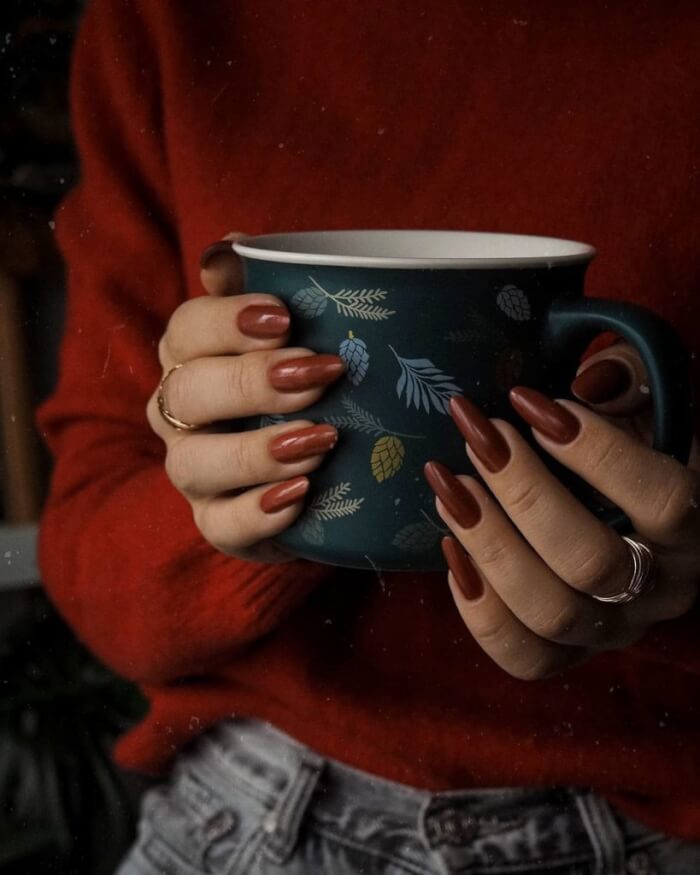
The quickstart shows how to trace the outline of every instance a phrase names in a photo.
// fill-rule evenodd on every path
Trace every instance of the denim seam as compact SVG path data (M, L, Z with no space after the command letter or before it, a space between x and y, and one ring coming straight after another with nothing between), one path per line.
M308 819L307 826L308 832L314 832L322 838L335 842L340 845L359 851L370 857L386 861L403 868L412 875L428 875L432 871L426 867L416 868L421 865L397 856L389 856L373 849L369 848L361 842L355 841L344 834L339 834L321 827L312 815Z
M219 764L226 772L233 773L236 779L236 786L241 789L263 805L268 809L274 807L278 798L266 792L261 788L252 783L242 772L232 767L232 761L222 754L224 753L214 745L208 745L210 751ZM219 781L221 776L218 775Z

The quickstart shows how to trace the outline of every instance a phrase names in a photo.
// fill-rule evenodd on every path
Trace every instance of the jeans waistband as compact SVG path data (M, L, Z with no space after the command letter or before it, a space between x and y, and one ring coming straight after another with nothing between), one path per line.
M433 793L367 774L330 758L325 758L270 725L257 720L235 719L221 724L203 739L220 783L233 782L264 804L269 812L265 824L271 857L281 862L291 853L304 816L326 835L342 841L366 845L375 836L388 859L399 861L410 871L425 871L426 859L443 872L548 872L555 862L562 867L580 864L586 873L612 875L625 872L625 842L619 824L606 802L594 793L578 788L505 788L449 791Z

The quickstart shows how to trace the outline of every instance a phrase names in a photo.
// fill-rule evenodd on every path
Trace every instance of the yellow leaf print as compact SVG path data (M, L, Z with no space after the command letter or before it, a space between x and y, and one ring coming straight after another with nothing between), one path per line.
M377 440L374 445L371 458L372 473L378 482L382 482L397 473L403 462L405 454L405 449L400 439L393 435L385 435Z

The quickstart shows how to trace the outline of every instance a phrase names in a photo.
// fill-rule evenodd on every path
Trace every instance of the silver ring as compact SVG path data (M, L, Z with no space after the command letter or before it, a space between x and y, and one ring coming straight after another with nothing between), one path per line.
M593 598L600 602L616 604L628 603L636 599L642 594L650 591L654 586L653 576L655 568L654 554L648 546L627 536L621 536L629 547L633 562L633 569L630 581L627 586L622 592L607 596L600 596L594 595Z

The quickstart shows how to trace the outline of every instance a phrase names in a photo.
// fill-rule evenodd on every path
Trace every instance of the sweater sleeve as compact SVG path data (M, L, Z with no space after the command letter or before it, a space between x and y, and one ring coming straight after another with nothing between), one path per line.
M81 159L81 182L57 211L57 237L68 267L68 303L57 390L37 411L38 426L55 460L51 488L40 528L39 559L45 586L55 604L85 643L112 669L140 682L161 682L199 673L272 630L334 569L299 559L283 566L241 561L218 552L205 541L194 524L189 503L172 487L164 471L164 447L148 426L144 408L160 377L156 346L172 311L185 299L182 262L168 178L168 156L163 137L164 119L160 96L157 39L143 11L148 5L114 0L95 0L87 9L75 50L71 101L74 129Z

